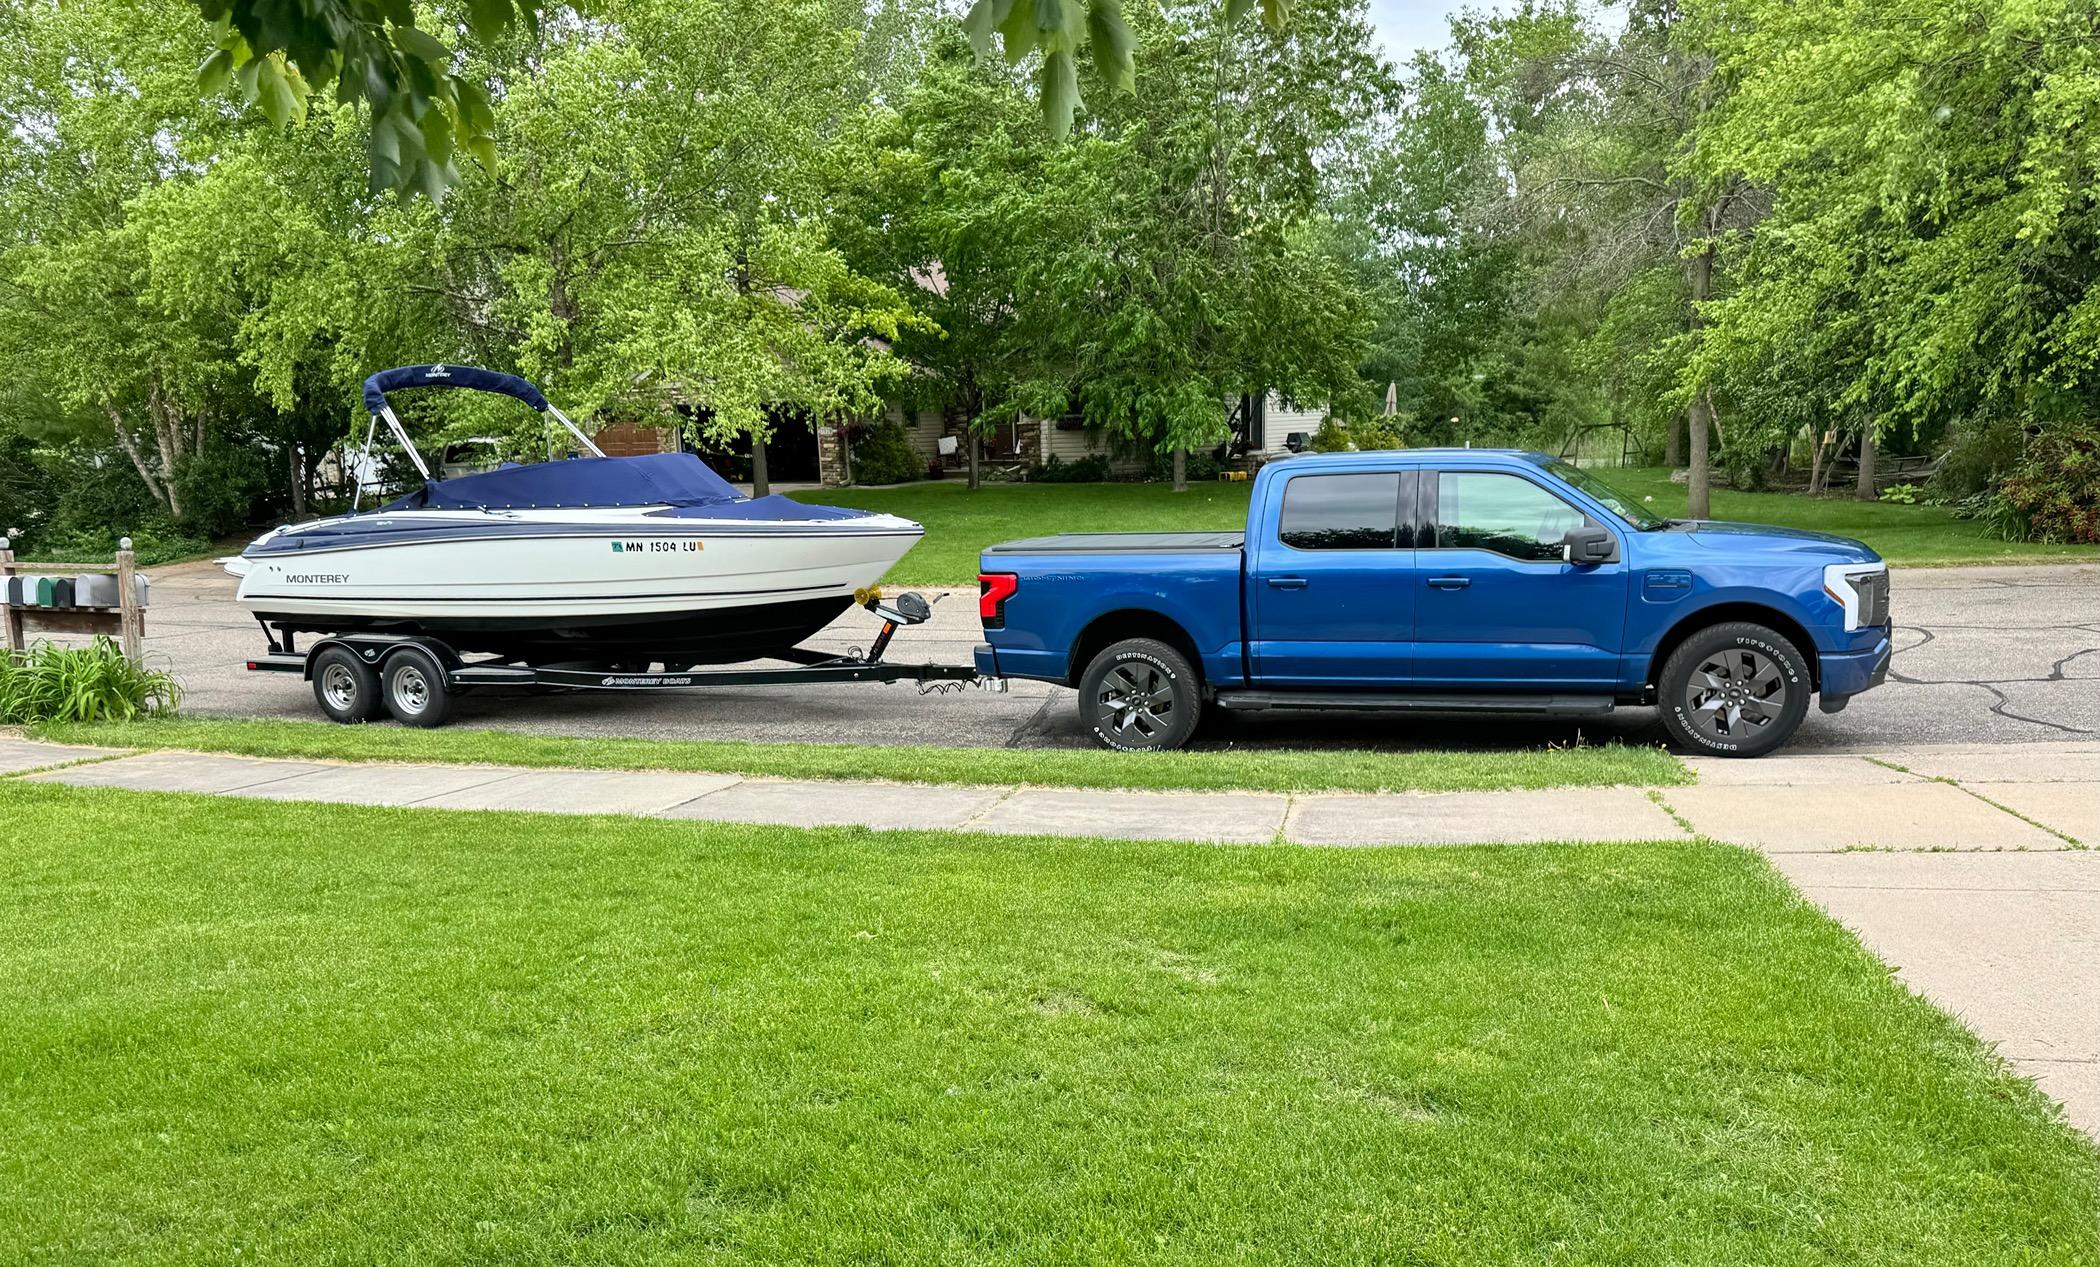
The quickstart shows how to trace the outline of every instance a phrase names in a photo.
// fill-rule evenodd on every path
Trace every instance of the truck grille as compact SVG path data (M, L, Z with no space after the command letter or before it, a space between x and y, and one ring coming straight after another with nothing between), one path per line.
M1884 570L1879 572L1857 575L1851 578L1861 602L1859 621L1862 628L1885 626L1890 622L1890 575Z

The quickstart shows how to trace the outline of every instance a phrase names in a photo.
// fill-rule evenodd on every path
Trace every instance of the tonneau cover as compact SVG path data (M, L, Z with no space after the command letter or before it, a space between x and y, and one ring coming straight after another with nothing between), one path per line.
M1240 531L1067 533L1011 541L988 547L986 554L1093 554L1227 552L1241 550L1245 533Z

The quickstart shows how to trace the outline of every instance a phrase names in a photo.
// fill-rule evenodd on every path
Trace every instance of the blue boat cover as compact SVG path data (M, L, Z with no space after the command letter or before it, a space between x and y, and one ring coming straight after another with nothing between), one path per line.
M624 457L584 458L509 466L431 483L380 508L385 511L437 508L475 509L578 508L667 504L676 507L717 507L748 500L693 454L667 453ZM755 518L798 517L784 514L753 514Z
M732 503L678 506L656 513L651 517L776 521L826 521L868 517L872 512L855 509L801 503L783 495L774 494L763 498L742 500Z
M376 415L387 405L385 391L406 388L456 388L483 391L511 396L542 412L547 411L548 403L537 387L521 377L474 367L436 364L407 366L380 371L367 378L363 385L363 397L369 411Z

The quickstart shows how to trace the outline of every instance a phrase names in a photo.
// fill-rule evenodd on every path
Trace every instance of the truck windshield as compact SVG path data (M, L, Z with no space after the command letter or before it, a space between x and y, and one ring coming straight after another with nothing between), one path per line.
M1637 500L1612 488L1593 475L1571 464L1556 460L1545 465L1548 471L1598 501L1630 526L1642 531L1652 531L1668 526L1668 520L1647 513Z

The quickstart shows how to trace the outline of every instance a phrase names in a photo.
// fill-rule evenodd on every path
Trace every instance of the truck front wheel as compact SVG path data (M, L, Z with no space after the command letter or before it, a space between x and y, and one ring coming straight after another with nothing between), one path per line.
M1169 645L1153 639L1136 638L1114 643L1094 657L1081 677L1079 705L1083 722L1098 744L1124 751L1164 751L1182 747L1195 731L1202 707L1200 681L1186 657Z
M1677 648L1666 662L1658 680L1658 701L1666 728L1680 748L1696 753L1733 757L1756 757L1776 749L1791 737L1806 715L1812 684L1808 667L1799 650L1783 636L1761 625L1732 621L1696 632Z

